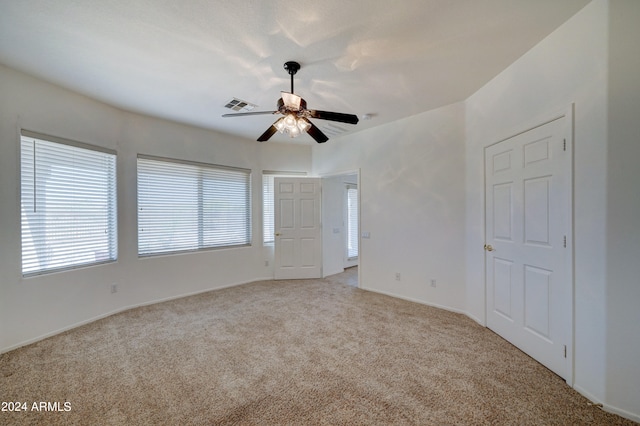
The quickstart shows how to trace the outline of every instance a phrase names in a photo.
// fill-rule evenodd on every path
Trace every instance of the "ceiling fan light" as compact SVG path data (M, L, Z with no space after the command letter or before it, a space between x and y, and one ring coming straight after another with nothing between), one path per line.
M287 129L291 129L295 127L296 127L296 117L292 114L287 114L284 118L284 124Z
M284 133L286 127L285 125L284 118L280 118L274 123L274 127L281 133Z
M311 127L311 123L307 120L304 118L299 118L297 121L297 126L301 133L302 132L307 132L307 130Z
M296 126L294 125L293 127L289 128L287 128L287 132L291 138L294 138L300 135L301 134L300 129Z

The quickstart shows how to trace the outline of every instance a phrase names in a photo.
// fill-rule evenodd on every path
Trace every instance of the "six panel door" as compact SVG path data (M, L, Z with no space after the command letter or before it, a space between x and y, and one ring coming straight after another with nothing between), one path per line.
M567 346L571 342L572 298L570 275L570 254L566 242L570 227L570 182L571 170L570 155L566 148L566 118L561 118L486 148L485 153L486 247L487 326L562 377L567 379Z
M322 254L322 241L320 215L320 200L321 195L319 178L284 178L276 177L274 181L275 250L274 257L274 275L276 279L296 279L321 278Z

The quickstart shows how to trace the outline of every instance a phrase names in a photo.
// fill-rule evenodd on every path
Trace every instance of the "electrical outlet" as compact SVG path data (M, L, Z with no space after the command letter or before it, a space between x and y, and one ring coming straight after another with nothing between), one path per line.
M265 260L265 267L268 267L269 265L269 261L267 260Z
M117 293L118 289L118 284L116 283L112 283L111 286L111 292L112 294Z
M431 279L430 283L431 287L434 287L435 289L436 285L436 279Z
M397 273L396 271L395 276L396 281L400 281L401 279L401 275L398 271Z

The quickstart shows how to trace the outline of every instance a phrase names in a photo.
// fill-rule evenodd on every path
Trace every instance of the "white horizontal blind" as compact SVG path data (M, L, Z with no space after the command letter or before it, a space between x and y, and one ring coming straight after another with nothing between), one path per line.
M348 237L347 246L347 252L348 259L354 259L358 257L358 192L357 187L348 184L347 189L347 239Z
M116 154L102 150L89 149L76 142L59 143L60 139L54 138L57 142L29 136L29 132L23 132L21 139L21 213L22 275L29 275L117 260L117 209L116 186Z
M274 175L263 174L263 244L269 244L274 243L275 237L274 214Z
M142 256L203 249L208 248L249 245L251 241L251 215L250 170L183 162L138 156L138 254Z

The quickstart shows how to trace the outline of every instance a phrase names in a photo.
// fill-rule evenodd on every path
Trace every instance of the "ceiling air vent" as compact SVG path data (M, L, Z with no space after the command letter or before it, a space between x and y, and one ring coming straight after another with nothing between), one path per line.
M251 103L246 101L241 100L237 98L233 98L232 100L228 102L225 106L225 108L228 108L234 111L250 111L254 109L257 105Z

